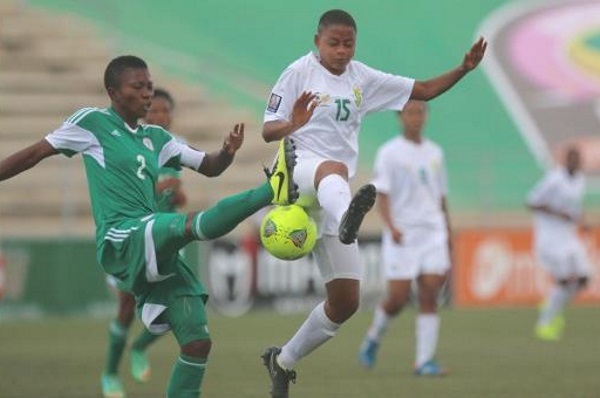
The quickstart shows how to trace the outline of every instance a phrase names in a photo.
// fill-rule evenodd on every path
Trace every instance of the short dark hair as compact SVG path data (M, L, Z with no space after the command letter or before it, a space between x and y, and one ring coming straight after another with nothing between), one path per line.
M167 101L170 105L173 110L175 107L175 102L172 96L166 89L160 88L154 88L153 98L161 98Z
M120 84L120 77L124 70L129 68L136 69L148 69L146 62L140 58L132 55L125 55L114 58L110 61L105 70L104 77L104 84L106 89L111 88L119 88Z
M357 29L355 21L351 15L347 12L343 10L339 9L334 9L324 12L319 20L318 29L318 33L332 25L342 25L352 27L356 33Z

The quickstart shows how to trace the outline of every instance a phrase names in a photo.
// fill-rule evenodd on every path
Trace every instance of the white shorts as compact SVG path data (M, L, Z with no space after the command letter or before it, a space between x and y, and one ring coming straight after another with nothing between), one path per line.
M591 272L591 268L587 254L584 246L580 240L575 239L565 244L564 242L559 245L546 245L536 244L536 255L537 259L548 272L556 279L564 279L585 277L589 277Z
M360 280L362 276L361 260L359 256L357 243L346 245L339 242L338 231L339 227L338 223L334 218L323 211L318 201L314 182L317 169L320 164L330 159L318 157L308 153L299 153L296 166L294 170L294 181L298 184L300 196L296 203L304 208L317 224L318 238L313 252L317 266L325 283L335 279L351 279Z
M386 280L412 280L422 274L431 274L444 275L450 268L451 264L448 243L447 231L443 229L419 228L403 229L403 241L400 245L394 242L389 231L385 231L382 236L382 247L383 274Z

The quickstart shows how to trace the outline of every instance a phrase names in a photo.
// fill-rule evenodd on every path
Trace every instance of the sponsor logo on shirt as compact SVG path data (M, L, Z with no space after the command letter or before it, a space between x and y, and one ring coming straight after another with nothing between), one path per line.
M317 93L315 98L319 105L320 106L325 106L329 105L332 101L332 99L330 95L329 94Z
M269 100L267 108L268 111L273 112L277 112L281 103L282 97L274 93L272 93Z

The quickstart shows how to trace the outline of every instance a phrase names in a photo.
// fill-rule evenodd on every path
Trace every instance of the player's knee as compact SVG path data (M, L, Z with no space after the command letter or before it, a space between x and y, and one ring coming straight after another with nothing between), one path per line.
M340 307L338 313L338 322L336 323L341 323L347 320L355 314L359 307L359 297L351 297L343 303Z
M587 277L581 277L577 279L578 289L582 289L586 287L588 284L589 278Z
M397 315L403 308L408 298L404 295L398 295L390 294L387 299L384 306L386 311L389 315Z
M185 355L197 358L208 358L212 345L212 341L209 339L204 339L200 340L196 340L186 344L181 347L181 353Z

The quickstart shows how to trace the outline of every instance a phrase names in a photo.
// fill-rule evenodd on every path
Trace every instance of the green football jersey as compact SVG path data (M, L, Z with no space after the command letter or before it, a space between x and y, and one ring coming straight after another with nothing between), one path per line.
M205 152L197 151L173 138L170 133L158 126L152 125L139 125L134 129L129 127L113 108L102 109L96 108L83 108L66 120L61 127L47 135L46 139L53 147L63 154L70 157L77 153L81 153L83 157L94 219L96 224L96 241L100 244L106 232L114 223L128 219L137 219L157 211L155 188L160 168L171 167L177 170L184 166L197 170L205 156Z

